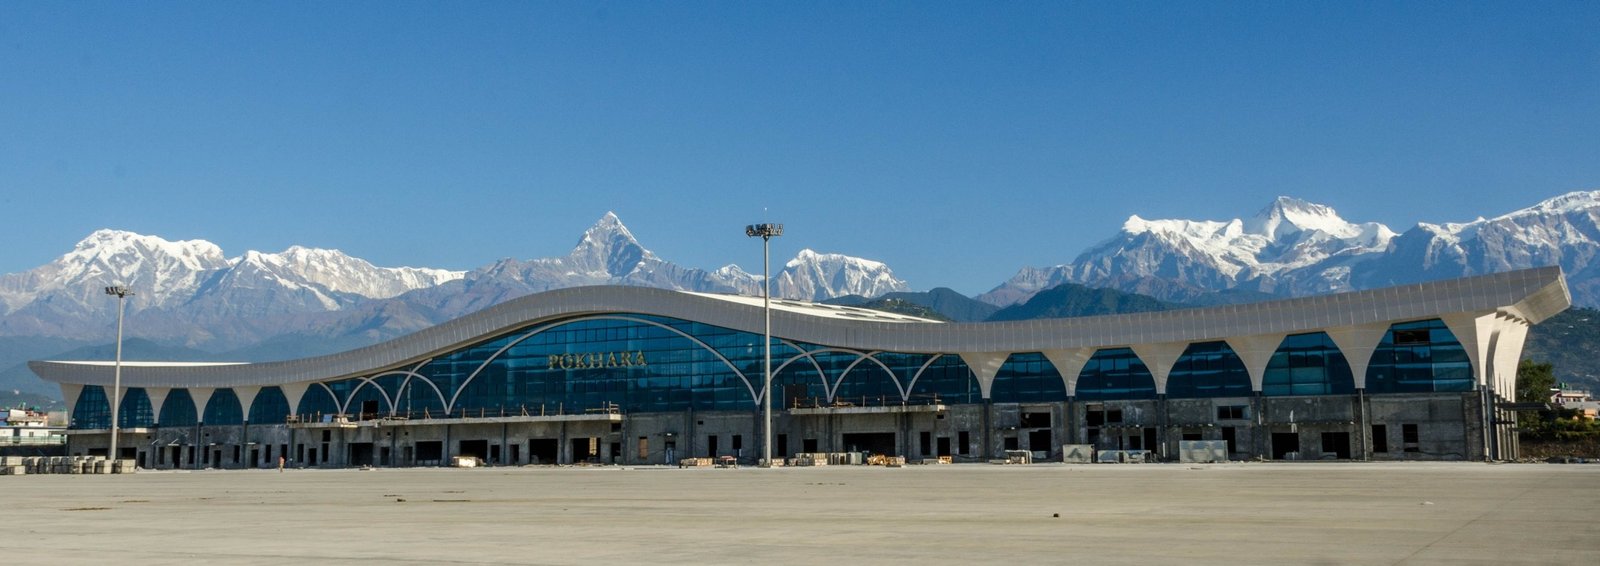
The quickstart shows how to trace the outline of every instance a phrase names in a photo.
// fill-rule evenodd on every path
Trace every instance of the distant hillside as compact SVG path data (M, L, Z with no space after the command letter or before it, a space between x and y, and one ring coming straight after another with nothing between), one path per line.
M1121 292L1113 289L1092 288L1068 282L1036 293L1024 303L1007 307L993 314L988 320L997 321L1026 320L1044 318L1060 318L1171 310L1188 307L1182 304L1165 302L1148 296Z
M917 316L927 316L895 308L886 301L901 301L919 306L936 315L929 318L959 322L976 322L986 320L1000 308L963 295L951 289L941 287L925 292L891 292L874 299L869 299L859 295L850 295L824 301L824 303L875 309Z
M1572 387L1596 392L1600 390L1600 358L1595 354L1600 353L1600 310L1585 308L1572 308L1549 319L1531 328L1522 358L1553 364L1558 379L1567 383Z

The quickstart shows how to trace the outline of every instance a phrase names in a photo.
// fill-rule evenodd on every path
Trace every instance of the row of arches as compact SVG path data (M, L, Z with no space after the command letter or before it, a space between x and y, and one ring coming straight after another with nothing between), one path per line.
M246 406L232 389L216 389L200 408L185 389L170 390L156 415L146 390L129 389L119 412L120 427L283 423L289 415L311 416L340 414L432 416L547 414L611 407L630 412L668 412L686 410L745 410L760 404L758 336L686 321L607 315L563 321L497 338L415 366L366 377L313 384L301 391L293 408L281 387L260 387ZM869 352L780 341L774 345L774 391L780 406L845 403L892 404L938 400L945 403L981 403L985 393L965 359L958 355ZM1073 380L1065 379L1048 357L1038 352L1010 354L995 373L987 395L994 402L1053 402L1069 399L1069 381L1076 381L1070 397L1081 401L1155 398L1155 378L1143 359L1130 348L1096 349ZM1392 324L1366 367L1367 393L1471 391L1474 381L1464 350L1440 320ZM1266 396L1353 394L1355 387L1351 366L1326 332L1287 335L1273 351L1259 390ZM1225 341L1189 343L1166 377L1166 396L1173 398L1248 396L1255 391L1242 359ZM596 344L637 355L644 364L622 368L555 369L551 352ZM103 389L87 386L77 398L73 413L76 428L103 428L109 425L109 406Z

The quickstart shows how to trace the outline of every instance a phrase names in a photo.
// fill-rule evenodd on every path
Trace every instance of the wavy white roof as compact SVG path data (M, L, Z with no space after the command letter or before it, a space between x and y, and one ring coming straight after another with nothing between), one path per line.
M937 323L882 312L856 317L858 309L778 301L772 315L773 335L791 340L858 350L927 353L1011 353L1209 341L1241 336L1310 332L1352 326L1435 318L1453 314L1499 315L1535 324L1571 306L1570 295L1559 267L1547 267L1364 291L1237 305L1105 316L984 323ZM122 383L129 387L218 387L269 386L361 376L416 363L501 334L552 319L599 313L638 313L683 319L754 333L763 332L763 312L759 298L701 294L639 287L599 286L556 290L523 297L390 341L337 354L288 361L232 365L144 364L124 366ZM109 385L113 377L110 365L38 361L28 364L35 373L50 382L79 385Z

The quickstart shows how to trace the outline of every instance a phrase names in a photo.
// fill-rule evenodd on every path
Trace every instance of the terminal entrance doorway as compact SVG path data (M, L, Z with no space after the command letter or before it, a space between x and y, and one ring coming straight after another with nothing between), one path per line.
M558 463L559 443L557 439L532 439L528 440L529 448L530 463L546 465L553 465Z
M1272 454L1272 459L1279 460L1287 459L1290 452L1298 453L1299 449L1299 437L1298 433L1292 432L1275 432L1271 434Z
M846 452L864 452L887 455L899 455L896 446L896 433L890 432L886 433L846 433L842 435L843 444Z
M370 466L374 464L373 457L374 448L373 443L368 442L366 443L352 443L349 445L350 453L350 464L354 466Z
M484 461L489 461L489 445L488 440L460 440L458 446L458 455L477 458Z

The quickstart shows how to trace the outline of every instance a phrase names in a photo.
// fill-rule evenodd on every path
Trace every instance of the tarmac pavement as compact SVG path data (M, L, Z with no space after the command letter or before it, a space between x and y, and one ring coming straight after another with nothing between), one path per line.
M392 564L750 563L943 563L989 561L1028 564L1600 564L1600 465L1429 463L1243 463L1210 465L941 465L937 466L702 469L616 467L149 472L98 476L11 476L0 478L0 501L9 516L0 549L6 561L112 565L188 563L267 564L385 563Z

